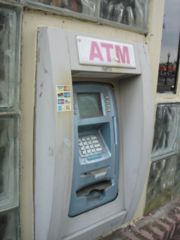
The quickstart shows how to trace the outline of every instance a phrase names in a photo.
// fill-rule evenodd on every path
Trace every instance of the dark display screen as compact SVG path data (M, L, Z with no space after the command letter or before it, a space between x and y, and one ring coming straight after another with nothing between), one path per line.
M77 95L79 111L80 115L80 118L89 118L101 116L103 115L102 110L101 100L100 93L78 93Z

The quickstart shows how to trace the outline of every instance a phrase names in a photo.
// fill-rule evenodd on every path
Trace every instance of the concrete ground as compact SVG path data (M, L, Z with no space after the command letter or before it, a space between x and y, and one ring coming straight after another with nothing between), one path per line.
M180 240L180 199L176 199L169 203L165 206L158 210L154 213L150 215L146 216L140 220L133 223L129 225L125 228L122 228L116 231L110 235L104 238L100 238L100 239L105 240Z

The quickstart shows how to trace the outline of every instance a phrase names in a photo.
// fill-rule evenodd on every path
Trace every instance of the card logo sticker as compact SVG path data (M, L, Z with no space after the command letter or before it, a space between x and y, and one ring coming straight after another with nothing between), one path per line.
M57 112L62 112L71 111L71 86L67 85L57 85L56 87L57 103Z

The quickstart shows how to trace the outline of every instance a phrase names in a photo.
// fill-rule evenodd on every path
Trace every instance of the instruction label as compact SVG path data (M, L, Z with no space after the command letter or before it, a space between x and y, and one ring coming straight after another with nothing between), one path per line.
M72 95L71 86L69 85L58 85L56 86L57 102L57 112L62 112L71 111L71 93Z

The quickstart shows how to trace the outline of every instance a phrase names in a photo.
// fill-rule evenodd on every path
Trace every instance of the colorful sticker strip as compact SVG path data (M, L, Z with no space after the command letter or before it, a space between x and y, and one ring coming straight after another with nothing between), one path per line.
M67 85L58 85L56 86L57 102L57 112L62 112L71 111L71 86Z

